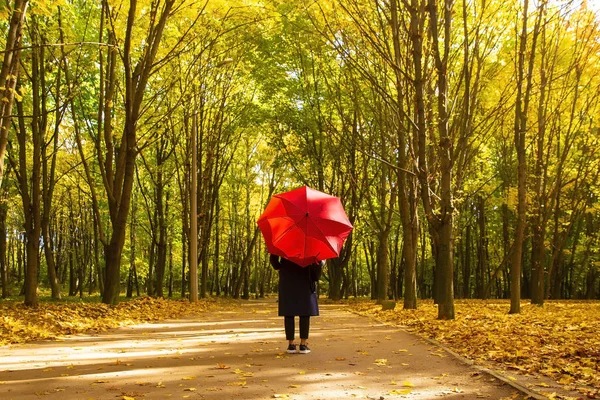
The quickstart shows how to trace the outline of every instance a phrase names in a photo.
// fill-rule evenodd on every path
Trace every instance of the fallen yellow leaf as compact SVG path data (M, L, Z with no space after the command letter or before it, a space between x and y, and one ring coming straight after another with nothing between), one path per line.
M407 395L411 393L411 390L409 389L397 389L390 392L388 393L391 395Z

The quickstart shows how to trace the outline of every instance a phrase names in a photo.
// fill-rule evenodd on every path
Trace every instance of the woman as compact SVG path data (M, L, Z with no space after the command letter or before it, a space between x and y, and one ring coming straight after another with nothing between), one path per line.
M282 257L275 255L270 255L270 262L274 269L279 271L279 288L278 315L284 317L284 323L286 338L289 342L287 353L298 353L305 354L310 353L307 343L310 325L310 316L318 316L319 312L316 291L316 282L320 278L325 261L321 261L312 265L306 267L302 267ZM299 316L300 334L300 343L299 350L294 342L295 338L295 316Z

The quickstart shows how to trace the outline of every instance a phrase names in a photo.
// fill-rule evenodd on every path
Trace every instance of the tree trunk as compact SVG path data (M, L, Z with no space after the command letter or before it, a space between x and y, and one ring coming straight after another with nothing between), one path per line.
M154 273L156 262L156 250L157 248L155 238L157 232L153 231L150 236L151 236L150 248L149 252L148 265L148 273L146 283L146 294L149 296L155 296L155 286ZM155 211L152 226L156 227L156 209Z
M388 298L389 278L389 250L388 246L389 238L389 230L385 229L379 232L376 263L377 267L377 301L380 303Z
M452 164L451 155L452 139L449 134L448 91L448 61L450 50L450 36L452 5L452 0L444 0L444 41L444 48L443 55L439 48L439 42L437 4L434 0L430 0L428 5L430 16L429 28L432 37L433 53L437 75L437 104L438 120L437 129L439 142L437 152L441 176L439 212L435 213L433 208L428 177L428 169L425 163L426 133L424 129L419 132L420 138L419 146L420 174L422 198L427 218L430 225L430 231L436 231L433 240L436 252L436 285L438 292L438 319L454 319L454 304L453 281L454 276L453 247L453 215L454 211L452 189ZM425 121L420 123L424 127Z
M478 293L477 294L477 298L481 299L485 299L488 297L487 286L485 280L486 274L488 270L488 237L486 225L485 200L482 196L478 196L478 214L477 212L479 233L478 238L478 249L477 282Z
M545 241L547 214L547 208L545 172L544 166L545 152L546 120L547 116L546 97L546 91L548 86L547 67L547 49L545 37L546 28L546 24L543 24L541 33L542 35L542 45L540 65L540 82L539 97L537 115L537 123L538 127L537 134L535 160L534 183L533 209L530 226L532 231L531 271L531 303L541 306L544 304L545 294Z
M464 239L465 245L463 265L463 297L467 299L471 298L470 278L471 276L471 255L472 249L471 226L470 222L467 222L466 230ZM479 298L480 291L479 288L480 283L479 276L480 271L477 268L476 274L476 278L475 282L476 286L476 297Z
M233 291L233 298L236 299L240 298L240 292L242 288L242 284L248 279L247 276L250 262L252 258L252 254L257 240L259 230L258 226L256 226L252 237L248 246L245 250L244 256L240 266L239 278L238 278Z
M523 246L527 221L527 165L526 150L527 116L532 84L532 79L536 48L536 43L545 1L541 5L534 29L527 74L525 68L525 58L527 51L528 28L527 27L529 0L525 0L523 6L522 28L519 43L517 74L517 89L514 126L514 143L517 155L518 166L517 171L518 193L517 219L512 250L511 267L511 301L510 314L520 313L521 282Z
M167 144L169 143L164 139L164 134L157 145L157 167L155 192L156 196L157 226L158 231L157 252L156 275L155 288L154 292L157 297L164 297L163 290L163 284L167 258L167 234L166 215L168 212L168 192L166 195L164 190L165 184L163 177L163 172L164 164L168 157Z
M168 297L172 299L173 293L173 250L172 241L170 241L169 246L169 270L168 291Z
M220 207L220 202L218 198L217 198L215 214L215 233L216 231L215 240L215 248L213 261L214 267L214 287L216 296L220 296L221 292L220 271L220 239L221 235L219 229L220 216L221 212Z
M45 117L44 66L44 52L43 47L31 51L31 69L33 118L31 125L31 140L27 134L27 129L24 117L23 103L17 103L19 124L17 132L17 138L19 145L19 172L18 177L21 194L25 222L26 248L25 304L26 306L37 306L38 302L37 290L38 284L38 256L40 239L41 211L41 156L42 136L45 131ZM31 154L32 165L28 168L27 143L31 143L33 153ZM32 30L36 30L35 18L32 18ZM32 37L33 42L38 42L35 32ZM29 172L31 172L31 179L29 183Z
M0 70L0 98L7 100L0 102L0 186L2 185L4 177L4 163L6 152L6 148L8 141L8 133L11 122L12 109L17 81L19 75L21 46L23 25L29 0L15 0L11 8L7 1L5 7L9 8L10 18L5 44L4 58Z
M133 197L132 207L130 219L130 226L129 230L130 234L130 265L127 284L127 288L126 297L131 298L133 294L134 275L138 275L136 273L136 204L135 193Z
M419 225L418 216L416 208L416 184L415 175L408 172L409 161L408 157L409 151L408 146L411 141L407 137L409 130L404 127L405 111L401 109L404 103L403 84L404 80L400 73L402 62L403 52L400 41L400 26L398 18L398 5L397 0L391 0L391 23L393 38L394 59L397 108L397 115L399 126L397 131L398 143L398 170L397 174L398 186L398 206L401 218L403 237L402 258L404 262L404 309L417 309L417 293L416 280L417 244ZM411 15L411 33L417 36L419 29L413 20L415 16Z
M8 283L8 268L9 268L7 260L7 236L6 234L7 230L6 223L8 207L3 198L0 202L0 277L2 289L2 298L4 299L9 296Z
M367 270L369 277L370 286L371 300L374 300L378 298L378 294L377 290L378 286L377 282L376 267L374 243L371 239L367 242L364 242L363 245Z

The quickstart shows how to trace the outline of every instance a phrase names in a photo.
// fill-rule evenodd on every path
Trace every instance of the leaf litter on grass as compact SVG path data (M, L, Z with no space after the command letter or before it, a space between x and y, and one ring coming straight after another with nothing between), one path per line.
M456 320L437 320L437 308L432 301L420 301L418 310L403 310L399 309L382 311L380 305L365 301L350 302L350 308L360 314L372 316L384 321L405 327L409 330L440 342L464 357L483 364L490 362L499 364L510 370L525 374L540 374L551 378L569 390L576 390L590 398L600 398L600 322L600 301L548 301L541 307L522 301L521 314L507 314L511 304L506 300L455 300Z
M109 329L143 322L147 322L179 317L185 315L196 314L220 307L216 302L210 300L191 303L186 300L176 300L146 297L142 297L113 306L100 303L69 302L51 303L42 302L35 308L28 307L19 302L4 302L0 304L0 346L5 345L45 339L54 339L60 336L86 332L91 330L99 332Z

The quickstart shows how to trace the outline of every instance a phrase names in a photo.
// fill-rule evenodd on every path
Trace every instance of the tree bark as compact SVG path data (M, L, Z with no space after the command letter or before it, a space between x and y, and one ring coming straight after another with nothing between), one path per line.
M27 306L37 306L38 302L37 290L38 286L39 248L41 229L41 156L42 136L45 131L45 116L44 67L44 49L42 47L31 51L31 72L33 116L31 126L31 139L29 139L24 115L23 104L18 101L17 106L19 123L17 133L17 138L19 145L19 165L18 178L22 201L25 222L26 248L25 302ZM34 44L38 42L35 18L32 18L32 40ZM32 153L31 157L32 163L31 168L28 168L27 144L31 141ZM31 176L29 181L29 171Z
M472 249L471 247L472 243L471 232L472 228L470 222L467 222L466 230L464 240L465 244L465 248L463 258L463 297L467 299L471 298L471 289L470 285L471 269L471 255ZM476 297L479 298L480 291L478 290L479 288L480 280L478 279L479 275L479 270L477 270L475 284L476 282Z
M477 298L482 299L486 299L488 296L487 286L485 281L486 273L488 269L488 236L486 223L485 202L483 196L478 196L477 214L479 231L477 248L478 252L477 279Z
M7 231L6 222L7 218L8 206L3 198L0 202L0 277L2 290L1 297L4 299L9 296L8 283L8 271L9 267L7 257L7 237L6 233Z
M16 86L19 73L20 63L21 44L24 21L29 0L15 0L10 8L10 17L5 46L4 58L0 70L0 98L8 100L0 102L0 187L3 183L6 148L8 141L8 131L11 124L11 119L12 109L16 91Z

